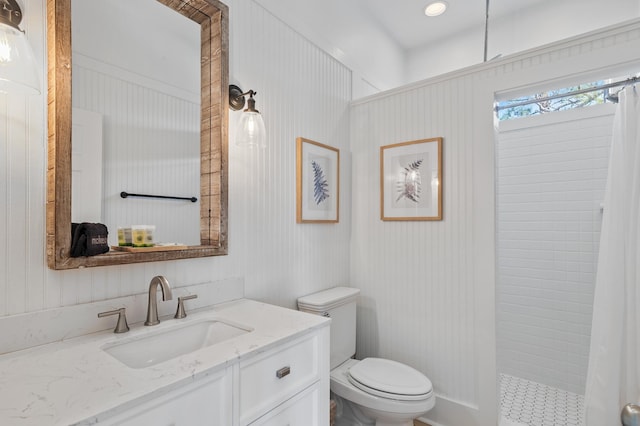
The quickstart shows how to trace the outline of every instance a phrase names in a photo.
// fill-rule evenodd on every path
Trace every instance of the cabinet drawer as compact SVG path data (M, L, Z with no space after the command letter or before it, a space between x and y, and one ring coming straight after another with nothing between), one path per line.
M317 384L292 398L277 408L256 420L251 426L273 426L292 425L321 426L319 411L319 385Z
M240 364L240 384L239 388L240 400L240 425L246 425L292 396L319 380L319 337L315 334L295 341L285 346L267 352L245 361Z

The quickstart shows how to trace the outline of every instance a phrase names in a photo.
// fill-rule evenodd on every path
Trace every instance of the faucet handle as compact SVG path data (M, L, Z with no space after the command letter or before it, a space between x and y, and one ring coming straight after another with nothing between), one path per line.
M193 294L188 296L178 297L178 305L176 313L174 317L174 318L179 319L183 318L187 316L186 312L184 308L184 302L185 300L189 300L197 298L197 294Z
M97 317L101 318L104 317L118 314L118 320L115 328L113 333L124 333L129 331L129 327L127 323L126 316L125 307L114 310L98 313Z

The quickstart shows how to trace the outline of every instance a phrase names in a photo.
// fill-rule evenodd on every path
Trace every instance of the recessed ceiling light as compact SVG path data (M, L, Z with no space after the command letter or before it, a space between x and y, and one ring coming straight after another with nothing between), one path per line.
M426 16L433 17L438 16L442 14L446 11L447 7L447 3L443 1L436 1L427 5L424 12Z

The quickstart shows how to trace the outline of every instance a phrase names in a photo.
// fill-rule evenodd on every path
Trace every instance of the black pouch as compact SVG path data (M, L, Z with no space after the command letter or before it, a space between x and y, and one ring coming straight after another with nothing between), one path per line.
M92 256L105 253L109 251L108 240L107 242L108 231L106 225L99 223L85 223L72 223L72 231L71 257Z

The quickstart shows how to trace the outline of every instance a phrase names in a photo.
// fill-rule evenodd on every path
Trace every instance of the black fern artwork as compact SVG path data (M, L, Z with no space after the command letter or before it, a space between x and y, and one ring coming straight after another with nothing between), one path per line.
M424 159L420 159L405 166L403 172L403 180L397 181L397 189L398 195L396 202L400 201L403 197L417 204L420 200L421 188L421 178L419 169Z
M327 181L325 177L325 173L320 165L314 161L311 162L312 166L314 175L314 180L313 184L314 188L314 199L317 205L319 205L326 200L330 196L329 191L329 186Z

